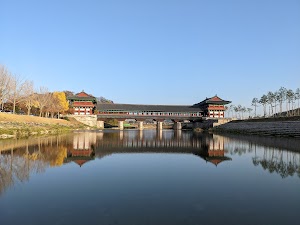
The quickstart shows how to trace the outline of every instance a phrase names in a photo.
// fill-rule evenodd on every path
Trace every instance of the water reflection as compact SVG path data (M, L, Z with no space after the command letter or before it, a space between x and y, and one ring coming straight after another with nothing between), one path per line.
M95 147L94 147L96 143L96 133L91 133L85 132L87 133L76 133L73 137L73 146L72 148L68 148L67 155L67 156L64 161L66 163L72 161L79 165L80 167L87 162L91 160L94 160L95 156Z
M174 131L153 131L145 130L143 131L122 131L88 132L77 132L73 134L50 137L40 137L23 140L1 140L0 145L0 194L17 182L23 182L28 180L31 174L44 172L47 168L59 166L70 163L75 163L81 167L96 158L100 159L108 155L119 153L144 153L148 152L157 153L180 153L191 154L201 157L201 159L216 166L225 161L230 163L232 156L241 156L245 154L251 154L252 164L257 167L260 167L269 172L278 174L283 178L297 174L300 178L300 153L294 150L289 152L286 143L291 140L280 139L284 148L279 148L272 145L268 138L252 140L248 140L247 137L238 138L234 136L223 136L211 134L198 134L190 132ZM294 141L292 146L296 146Z
M229 140L227 141L226 148L231 156L236 154L240 155L246 154L253 153L252 162L254 166L258 166L262 168L270 173L274 173L278 174L283 178L296 175L300 178L300 148L299 150L300 143L300 139L279 138L269 137L247 136L241 135L237 136L231 135L227 135L222 138Z
M84 224L157 224L209 224L298 224L300 197L299 189L300 185L299 173L300 157L296 147L300 144L294 139L274 139L237 136L225 136L210 134L197 134L192 132L165 130L161 132L146 130L142 132L137 130L111 131L106 130L102 132L79 132L60 136L31 138L27 140L10 140L0 141L0 212L1 224Z

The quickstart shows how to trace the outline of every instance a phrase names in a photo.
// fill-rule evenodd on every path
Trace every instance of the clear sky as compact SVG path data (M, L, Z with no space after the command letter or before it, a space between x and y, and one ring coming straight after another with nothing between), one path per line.
M274 91L283 86L294 90L300 86L300 0L79 0L0 0L0 63L6 65L10 71L28 80L33 80L36 87L45 86L51 91L59 91L68 90L76 92L83 90L95 96L103 96L118 103L169 104L193 104L216 94L226 100L230 100L236 105L250 106L253 97L259 97L269 91Z

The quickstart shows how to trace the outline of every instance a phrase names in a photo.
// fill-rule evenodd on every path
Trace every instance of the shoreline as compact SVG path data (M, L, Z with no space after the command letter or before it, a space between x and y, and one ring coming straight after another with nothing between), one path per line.
M282 120L260 121L258 120L254 121L248 120L250 121L234 121L212 128L211 131L215 133L221 133L219 134L226 133L238 134L253 135L268 136L281 137L285 137L300 138L300 120L288 120L290 121Z

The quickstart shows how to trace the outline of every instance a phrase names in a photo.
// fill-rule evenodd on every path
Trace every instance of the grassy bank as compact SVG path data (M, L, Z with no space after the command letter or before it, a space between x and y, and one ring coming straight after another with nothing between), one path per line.
M71 131L75 129L83 129L87 127L76 121L70 121L59 119L44 118L40 117L23 115L16 115L4 113L0 113L0 138L15 138L26 137L35 135L57 134Z

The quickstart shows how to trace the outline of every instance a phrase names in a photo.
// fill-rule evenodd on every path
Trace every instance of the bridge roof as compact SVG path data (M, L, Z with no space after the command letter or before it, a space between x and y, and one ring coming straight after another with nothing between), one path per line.
M97 110L100 111L107 111L111 110L122 111L139 111L158 112L202 112L202 110L198 107L193 106L177 105L149 105L129 104L107 104L103 103L105 104L98 104L97 106Z

